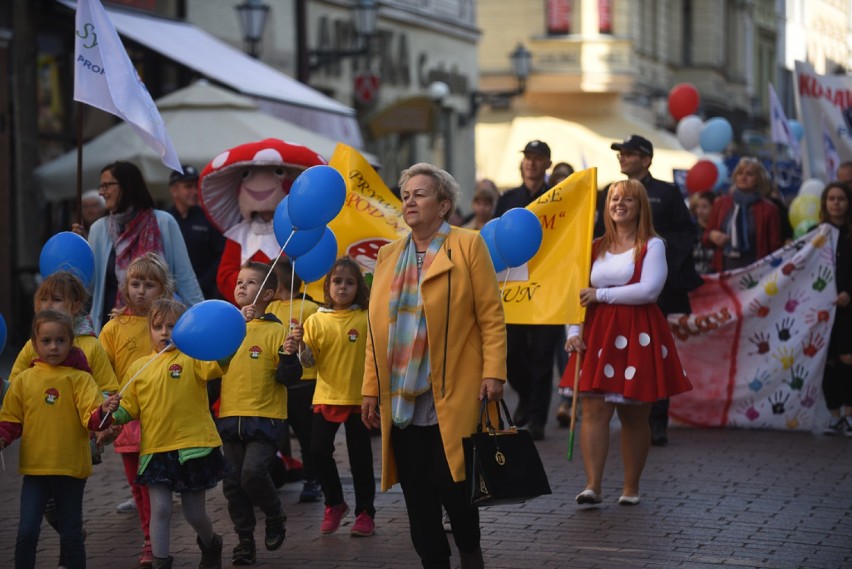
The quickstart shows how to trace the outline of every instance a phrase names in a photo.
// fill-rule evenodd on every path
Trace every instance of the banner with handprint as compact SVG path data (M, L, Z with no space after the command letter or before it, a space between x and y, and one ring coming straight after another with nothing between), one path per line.
M827 344L834 318L837 293L834 278L834 254L838 231L824 223L795 242L743 269L705 276L705 284L690 295L692 315L669 317L681 360L694 389L671 399L670 415L680 423L705 427L732 427L811 430L821 399L820 385L827 354Z

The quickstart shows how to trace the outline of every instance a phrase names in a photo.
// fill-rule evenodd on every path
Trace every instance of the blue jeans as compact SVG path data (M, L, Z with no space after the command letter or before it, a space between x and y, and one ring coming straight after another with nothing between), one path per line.
M34 569L36 565L36 552L45 505L49 498L53 497L59 525L60 546L67 569L85 569L86 565L82 521L82 506L84 490L86 480L63 475L48 475L44 476L24 475L22 483L20 505L20 519L15 551L15 569Z

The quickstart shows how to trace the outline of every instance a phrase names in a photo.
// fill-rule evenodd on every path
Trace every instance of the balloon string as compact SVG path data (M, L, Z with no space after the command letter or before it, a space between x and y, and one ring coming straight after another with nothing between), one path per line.
M175 345L170 341L165 347L147 362L135 373L121 389L118 393L120 397L135 379L139 376L141 372L167 350ZM102 419L99 425L99 429L103 426L106 421L112 414L112 412L108 412Z
M295 274L295 266L294 262L291 266L290 296L289 297L290 304L289 305L289 317L287 325L288 332L291 331L293 315L293 297Z
M300 308L299 320L300 326L303 322L303 317L304 307L306 300L306 286L302 293L302 302ZM298 354L301 355L301 342L298 348Z
M265 285L274 268L284 251L284 250L295 233L295 228L290 234L271 265L269 270L264 279L252 304L255 305L262 293Z
M501 298L502 300L504 294L505 288L507 284L511 268L507 268L506 270L506 274L503 281L501 288Z

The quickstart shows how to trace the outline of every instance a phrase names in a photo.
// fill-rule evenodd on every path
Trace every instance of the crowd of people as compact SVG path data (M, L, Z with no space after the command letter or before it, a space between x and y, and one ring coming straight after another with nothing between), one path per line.
M300 502L325 502L319 533L335 534L350 511L334 456L336 435L343 425L354 490L353 537L370 537L377 529L371 432L381 435L381 490L400 484L408 514L411 540L424 568L449 569L452 535L463 569L484 568L479 512L466 495L462 440L478 422L481 402L502 399L506 382L517 393L514 424L527 427L534 441L544 439L556 374L562 376L557 421L566 426L573 397L582 401L581 451L587 480L576 500L581 505L599 505L613 414L619 415L624 474L620 506L639 504L641 475L651 446L667 444L668 398L690 389L665 315L690 312L689 293L704 283L699 275L743 267L779 248L787 238L783 209L764 167L755 158L743 158L734 170L729 191L697 193L686 202L677 187L652 177L653 144L638 134L612 144L625 177L599 193L589 283L576 300L587 309L585 321L561 325L506 324L489 249L475 231L511 208L527 206L574 172L569 163L552 164L549 144L533 139L521 151L521 185L501 193L489 179L477 182L465 231L457 226L459 186L449 173L427 163L416 164L402 172L398 188L408 235L380 249L370 287L352 258L338 258L326 276L321 301L297 295L302 285L286 258L274 265L249 260L241 264L232 295L246 322L246 334L235 354L218 361L199 361L180 351L171 340L172 330L187 306L218 296L215 274L224 241L197 203L198 170L188 165L171 176L172 209L158 211L137 166L121 161L103 167L97 195L86 194L83 222L72 229L88 239L96 260L91 293L75 274L60 271L46 277L35 295L31 337L16 359L0 413L0 450L20 437L22 485L20 524L15 552L16 567L34 567L42 517L60 533L60 567L86 567L82 515L84 484L107 444L120 454L141 534L140 566L171 569L170 529L174 493L180 495L183 517L196 533L201 569L221 568L224 539L205 507L206 494L221 483L236 541L230 561L239 567L256 563L257 509L263 514L263 547L274 552L286 541L286 513L271 473L292 428L300 442L304 479ZM831 419L825 433L852 436L852 209L852 188L840 180L827 185L821 197L820 220L839 229L836 251L837 315L830 339L823 388Z

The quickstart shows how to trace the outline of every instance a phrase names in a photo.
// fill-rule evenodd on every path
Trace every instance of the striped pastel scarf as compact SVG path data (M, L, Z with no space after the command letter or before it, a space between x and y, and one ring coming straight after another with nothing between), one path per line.
M431 389L430 368L427 349L427 331L420 286L420 282L450 231L450 225L444 221L427 249L419 276L417 265L417 250L409 233L397 263L390 289L388 360L390 367L390 383L392 418L394 425L404 429L412 422L415 405L415 398Z

